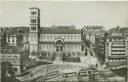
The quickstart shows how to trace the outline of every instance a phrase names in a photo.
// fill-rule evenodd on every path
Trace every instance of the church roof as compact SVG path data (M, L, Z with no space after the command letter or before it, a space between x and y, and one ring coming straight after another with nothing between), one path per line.
M40 27L40 33L43 34L81 34L81 29L77 29L72 27L60 26L56 27ZM20 27L13 27L9 29L11 30L7 30L6 33L8 35L21 34L29 34L30 30L29 29L29 27L26 27L22 26Z
M47 27L41 27L41 34L81 34L81 29L66 29L58 28L60 29L49 27L45 28Z

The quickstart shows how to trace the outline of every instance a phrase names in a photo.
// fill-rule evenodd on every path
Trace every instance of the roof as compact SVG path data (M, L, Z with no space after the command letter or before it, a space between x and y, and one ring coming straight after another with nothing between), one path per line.
M28 9L40 9L37 7L31 7Z
M49 28L43 27L41 29L41 34L81 34L81 29L67 29L57 28L59 29L50 27Z
M83 29L103 29L105 27L101 26L84 26Z
M56 27L40 27L41 30L40 31L41 34L81 34L81 29L77 29L72 27L60 26ZM29 31L29 27L26 27L22 26L20 27L10 27L9 30L6 31L7 35L21 34L28 34L30 30Z
M6 33L7 35L5 36L9 36L13 35L14 37L14 35L25 34L29 33L29 27L10 27L10 30L7 30Z
M4 54L19 54L20 52L20 50L16 47L7 46L3 48L2 47L1 53Z
M127 39L123 36L108 36L107 39Z

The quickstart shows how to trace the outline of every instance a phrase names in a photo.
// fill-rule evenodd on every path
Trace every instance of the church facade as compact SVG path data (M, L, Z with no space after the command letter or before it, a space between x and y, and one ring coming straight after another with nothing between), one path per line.
M30 24L29 41L29 45L30 53L37 52L44 52L52 54L55 53L67 53L67 54L69 53L74 55L77 54L81 55L82 54L84 55L85 50L84 47L85 47L81 37L81 29L77 29L69 26L69 29L67 26L67 28L62 26L54 27L55 26L51 27L40 27L40 9L35 7L33 7L29 9L30 11ZM30 57L32 57L31 55Z

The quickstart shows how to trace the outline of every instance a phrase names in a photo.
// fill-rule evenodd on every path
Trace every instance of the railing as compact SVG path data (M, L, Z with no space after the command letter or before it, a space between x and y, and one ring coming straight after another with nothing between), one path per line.
M43 67L43 69L40 69L34 73L30 74L30 77L29 77L23 81L29 81L36 80L40 81L41 80L42 81L54 78L60 76L58 69L57 70L58 66L56 65L51 66L53 65L48 66L50 67L47 66ZM44 73L39 72L42 70L43 70ZM34 74L35 74L35 75L34 76ZM31 77L31 75L32 75L32 76Z

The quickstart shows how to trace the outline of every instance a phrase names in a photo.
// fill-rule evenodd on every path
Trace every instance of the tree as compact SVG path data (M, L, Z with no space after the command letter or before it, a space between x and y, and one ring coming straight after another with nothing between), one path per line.
M4 82L6 82L7 78L12 77L14 77L15 73L13 69L12 64L9 62L5 61L1 63L1 80Z
M84 41L86 46L89 47L92 42L88 39L85 39Z

